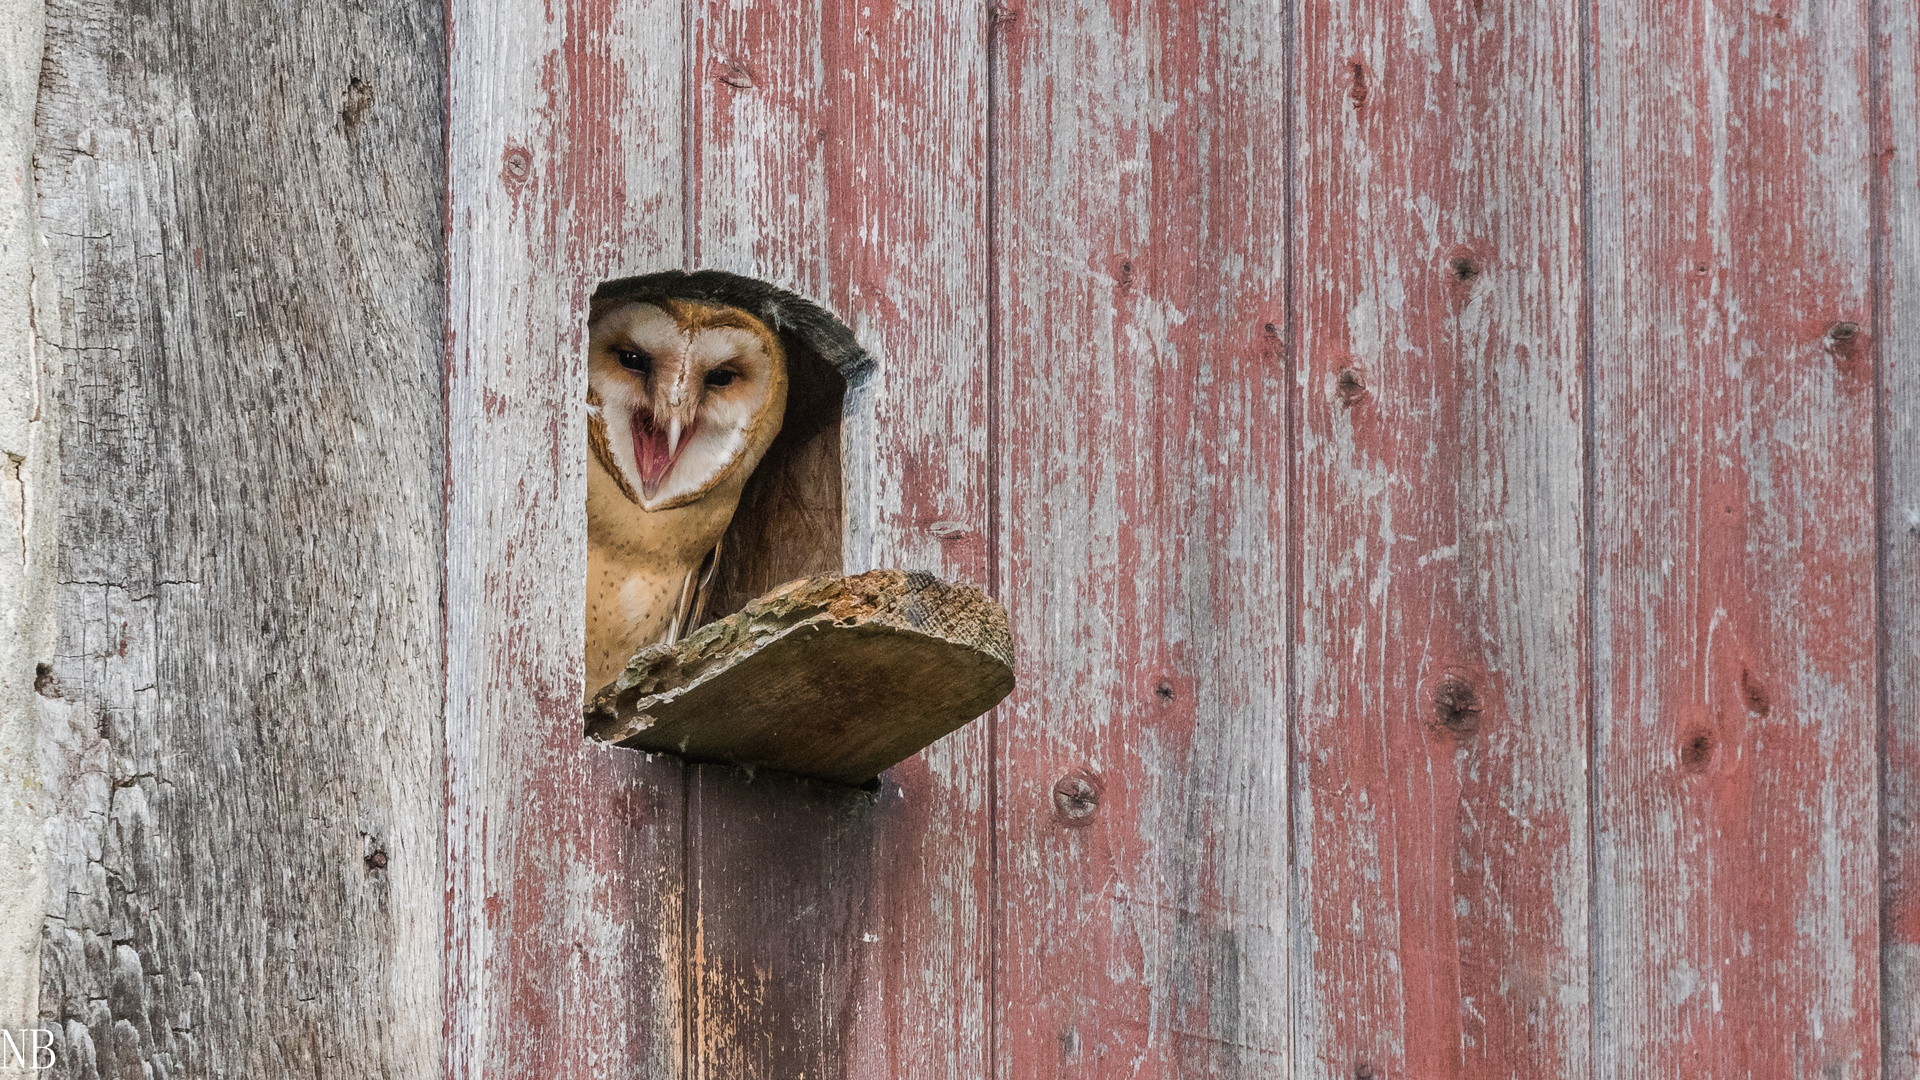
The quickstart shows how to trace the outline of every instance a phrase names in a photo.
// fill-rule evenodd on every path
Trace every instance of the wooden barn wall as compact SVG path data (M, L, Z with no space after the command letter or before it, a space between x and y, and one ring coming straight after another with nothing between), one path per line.
M1728 1075L1877 1075L1879 1066L1875 444L1868 6L1739 13L1699 0L1597 7L1593 31L1589 198L1594 650L1593 774L1596 1070L1610 1076L1669 1076L1708 1061Z
M978 1076L988 1060L989 729L981 724L892 773L877 795L696 767L583 744L578 711L584 298L598 280L686 263L752 273L812 294L844 314L881 361L880 373L852 396L848 565L906 565L979 581L991 572L985 247L985 24L943 4L889 8L877 19L856 6L572 4L546 12L455 4L452 83L449 665L450 1067L454 1075L821 1076L840 1074L843 1048L872 1076Z
M36 325L59 376L62 488L58 654L39 695L51 867L40 1007L70 1077L1392 1077L1920 1075L1920 20L1907 4L1394 4L1373 0L608 0L84 5L51 0L37 175L53 301ZM1012 612L1021 687L999 710L858 792L590 746L580 736L585 306L599 280L676 265L733 269L800 290L839 311L879 360L846 423L847 567L899 566L987 584Z
M1877 128L1873 131L1875 222L1873 355L1880 372L1878 450L1882 464L1879 509L1883 673L1879 701L1882 711L1881 810L1878 827L1882 850L1880 936L1882 1065L1889 1080L1920 1079L1920 7L1887 2L1875 8L1878 21L1869 49Z
M436 9L377 0L341 5L269 0L107 5L57 0L49 5L37 168L51 302L35 314L58 402L62 480L57 654L39 682L51 889L42 955L41 1024L56 1031L57 1078L438 1076L442 1060L442 614L444 431L444 16Z
M584 316L594 284L682 249L682 13L679 3L575 3L549 7L457 1L451 4L447 499L447 1070L452 1076L679 1076L685 788L679 765L584 741L581 711L584 585Z
M1298 1076L1483 1077L1587 1075L1591 1055L1586 715L1590 641L1584 586L1580 20L1577 4L1560 0L1422 9L1369 0L1301 3L1298 22L1293 313L1300 375L1297 692L1293 745L1298 913L1294 938Z
M688 58L686 248L652 264L714 267L768 278L817 298L844 316L879 362L875 377L854 392L848 429L848 569L899 566L987 584L993 571L986 205L986 25L979 11L935 0L893 4L694 0ZM990 726L981 722L891 772L874 795L713 767L688 769L685 1074L688 1080L759 1076L984 1077L990 1058Z
M1287 581L1286 173L1271 167L1286 146L1285 24L1275 4L1051 0L1006 8L997 26L992 170L1000 592L1012 613L1021 687L1001 710L996 735L997 943L994 1076L1271 1076L1288 1071L1286 640L1290 608Z

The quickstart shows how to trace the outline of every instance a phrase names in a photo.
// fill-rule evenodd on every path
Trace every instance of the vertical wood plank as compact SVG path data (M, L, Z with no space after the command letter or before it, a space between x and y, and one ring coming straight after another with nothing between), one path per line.
M998 733L1000 941L996 977L996 1076L1266 1077L1288 1075L1287 824L1285 707L1287 438L1284 353L1285 26L1279 1L1038 0L998 5L995 173L1003 590L1020 650L1020 688L1003 708Z
M0 4L0 25L8 29L0 44L0 493L5 497L0 522L0 666L0 869L0 1030L36 1026L41 975L40 949L47 913L46 788L39 765L38 671L51 662L56 644L54 616L58 576L59 477L53 349L41 345L38 323L48 318L45 252L35 205L36 105L45 44L45 0L12 0Z
M1314 0L1299 7L1296 290L1302 407L1299 542L1302 588L1295 804L1298 890L1296 1055L1312 1076L1461 1077L1586 1076L1589 1065L1585 635L1582 476L1580 22L1576 4L1554 0L1493 8L1455 3L1416 8L1369 0Z
M850 396L843 434L847 570L895 565L985 583L992 563L988 528L985 210L985 12L930 0L821 0L806 4L704 2L694 5L691 263L764 278L822 301L848 322L877 360L876 374ZM690 1074L701 1076L977 1076L986 1074L989 919L988 740L983 720L888 773L874 794L708 767L690 771Z
M584 561L584 328L588 295L599 281L678 262L682 247L682 7L670 0L576 0L544 7L457 0L452 6L447 602L448 1075L671 1078L681 1074L682 772L679 764L586 742L580 713Z
M831 155L826 160L831 219L827 255L834 272L825 294L876 357L876 371L850 405L844 444L848 502L845 565L850 572L886 566L928 570L951 580L993 585L990 410L987 202L988 21L982 6L926 1L837 0L824 11ZM928 1080L990 1076L992 933L990 718L982 718L884 774L872 813L857 984L842 1051L846 1076Z
M687 853L689 924L686 961L688 1077L712 1080L751 1076L834 1076L854 974L850 940L866 922L864 906L855 892L866 871L852 856L872 801L862 793L770 775L759 779L725 767L688 768ZM826 303L823 286L832 277L824 246L828 229L821 0L794 3L694 0L688 49L689 99L687 266L728 270L760 278Z
M1594 406L1596 925L1598 1072L1615 1077L1664 1077L1704 1068L1726 1075L1879 1075L1876 823L1874 377L1870 345L1868 5L1787 4L1764 8L1699 1L1594 6L1591 126Z
M438 1077L442 1063L441 525L445 424L442 377L445 40L440 10L380 1L350 6L273 2L103 5L57 2L50 4L39 123L38 188L57 303L38 313L58 381L63 489L57 656L39 691L53 880L43 956L42 1024L59 1032L57 1077Z
M1883 624L1883 738L1881 947L1883 1067L1888 1080L1920 1079L1920 12L1911 3L1877 3L1876 140L1878 249L1875 254L1878 321L1873 328L1881 385L1881 573Z

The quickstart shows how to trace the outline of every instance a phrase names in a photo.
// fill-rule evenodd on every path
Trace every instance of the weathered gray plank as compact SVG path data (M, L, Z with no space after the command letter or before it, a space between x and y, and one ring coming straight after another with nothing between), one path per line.
M1038 0L997 6L995 169L999 442L1003 597L1013 618L1020 682L998 725L999 960L996 978L996 1077L1274 1077L1289 1073L1288 816L1286 735L1288 383L1283 347L1286 210L1286 23L1278 0Z
M1488 7L1313 0L1299 6L1296 290L1302 401L1298 548L1302 566L1295 852L1299 883L1296 1056L1303 1075L1455 1077L1586 1076L1589 1067L1588 898L1581 338L1582 267L1578 5L1558 0Z
M57 347L64 486L58 655L43 700L53 882L44 960L42 1016L62 1029L60 1075L430 1077L441 1073L442 811L439 731L441 654L443 21L437 9L376 1L351 7L268 1L106 6L52 3L39 125L41 210L58 288Z
M678 264L682 248L682 5L668 0L570 0L550 6L458 0L452 4L448 546L448 1064L450 1076L633 1077L669 1080L681 1070L682 796L680 765L586 741L581 713L585 537L584 335L588 296L600 281Z
M1882 686L1883 761L1880 943L1883 1070L1889 1080L1920 1079L1920 6L1891 1L1874 6L1879 18L1875 156L1878 233L1875 252L1877 323L1872 328L1881 382L1880 453L1882 476L1880 579L1884 622Z
M58 479L52 384L56 372L37 339L37 301L48 292L35 286L47 276L34 202L35 111L44 40L44 0L8 0L0 5L0 1029L18 1030L35 1026L40 978L39 949L46 913L45 788L38 763L35 683L39 667L53 659Z
M852 326L879 366L850 402L845 434L846 569L926 569L952 580L988 584L990 537L985 213L986 21L980 7L941 2L836 0L803 3L695 3L692 213L691 262L766 278L825 302ZM690 966L692 1076L986 1076L990 924L988 721L980 721L888 772L877 795L828 792L780 778L712 768L697 769L690 794L690 882L699 934Z
M1595 958L1596 1072L1613 1077L1670 1077L1709 1066L1717 1075L1879 1075L1876 818L1874 380L1870 334L1869 5L1810 4L1748 9L1711 0L1641 2L1593 6L1590 128L1593 406Z

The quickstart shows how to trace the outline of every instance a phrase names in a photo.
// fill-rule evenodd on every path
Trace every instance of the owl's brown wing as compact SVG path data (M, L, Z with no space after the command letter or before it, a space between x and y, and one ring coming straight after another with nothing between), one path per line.
M671 645L700 626L703 620L717 570L725 535L721 539L695 570L689 572L684 582L674 617L669 626L664 643Z

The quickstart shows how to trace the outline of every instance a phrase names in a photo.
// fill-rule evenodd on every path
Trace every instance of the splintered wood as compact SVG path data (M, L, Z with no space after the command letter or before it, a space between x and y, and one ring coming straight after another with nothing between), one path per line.
M984 713L1007 696L1014 686L1011 638L1005 611L976 587L946 583L928 574L878 570L851 577L833 575L797 580L673 645L656 645L638 654L623 674L588 703L587 734L622 746L704 762L760 767L846 784L862 784Z

